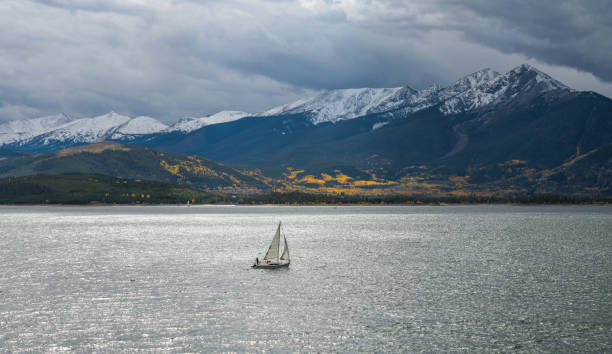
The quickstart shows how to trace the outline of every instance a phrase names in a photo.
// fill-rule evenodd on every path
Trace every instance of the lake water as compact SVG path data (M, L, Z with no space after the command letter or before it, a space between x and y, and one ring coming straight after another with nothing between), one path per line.
M508 206L393 207L237 207L229 206L157 207L102 206L98 207L0 207L0 352L40 351L117 352L149 351L168 352L271 351L359 352L534 351L557 352L610 352L612 345L612 207L577 206L530 207ZM262 257L281 219L289 243L292 263L287 270L256 270L249 268L256 256Z

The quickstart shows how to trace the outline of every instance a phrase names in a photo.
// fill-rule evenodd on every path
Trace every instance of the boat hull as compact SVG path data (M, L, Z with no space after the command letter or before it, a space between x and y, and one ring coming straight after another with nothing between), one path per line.
M252 268L261 269L271 269L287 267L289 266L290 262L286 262L288 263L272 264L261 264L263 263L257 264L252 266Z

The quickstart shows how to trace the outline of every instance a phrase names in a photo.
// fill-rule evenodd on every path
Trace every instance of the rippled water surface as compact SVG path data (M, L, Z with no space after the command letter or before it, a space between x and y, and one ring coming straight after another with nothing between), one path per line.
M324 352L419 351L494 351L603 352L612 350L612 207L525 207L505 206L401 207L163 207L0 207L0 352L69 350L113 352L152 351L193 352L230 351L320 351ZM282 219L293 259L289 270L254 270L249 267L256 256L263 256L278 221Z

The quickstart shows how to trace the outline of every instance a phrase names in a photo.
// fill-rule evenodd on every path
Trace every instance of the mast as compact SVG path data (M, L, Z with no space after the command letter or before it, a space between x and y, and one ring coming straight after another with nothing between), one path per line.
M277 253L276 251L277 257L277 264L281 263L280 262L279 254L280 246L280 233L281 223L279 220L278 231L278 236L279 238L277 244Z

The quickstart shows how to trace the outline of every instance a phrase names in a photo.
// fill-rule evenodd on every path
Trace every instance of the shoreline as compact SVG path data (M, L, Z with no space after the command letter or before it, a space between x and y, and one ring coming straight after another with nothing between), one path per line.
M478 202L472 203L466 202L450 203L446 202L436 203L344 203L337 204L319 203L271 203L253 204L249 203L225 204L208 203L185 205L186 204L158 203L145 204L143 203L122 204L118 203L84 203L80 204L72 203L25 204L6 204L0 203L0 207L97 207L120 206L145 207L160 206L167 207L171 206L188 208L191 207L355 207L359 206L368 207L394 207L403 206L407 207L448 206L545 206L612 206L612 201L608 202L587 202L565 203L543 203L531 202L527 203L513 202L496 202L488 203Z

